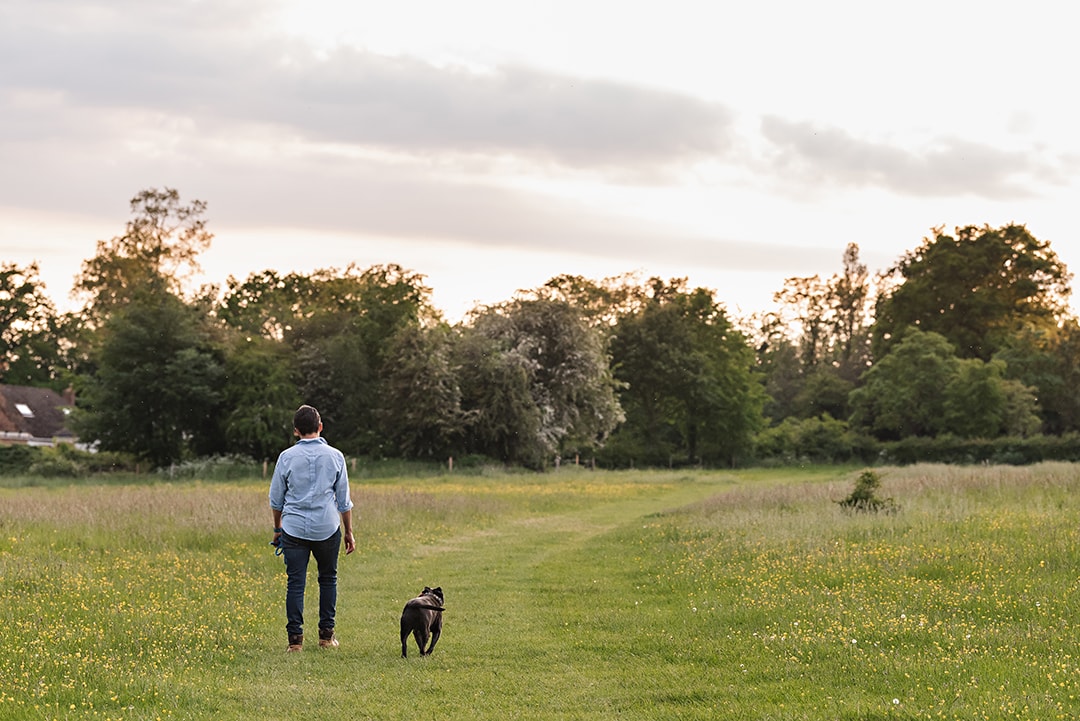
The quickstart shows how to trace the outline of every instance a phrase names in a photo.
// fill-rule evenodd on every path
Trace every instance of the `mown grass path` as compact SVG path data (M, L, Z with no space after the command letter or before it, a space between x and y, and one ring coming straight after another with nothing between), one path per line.
M732 484L732 479L712 475L706 479L669 478L657 483L632 484L599 499L589 494L559 493L562 510L534 515L511 514L486 527L439 534L419 542L404 538L378 554L346 559L342 571L341 649L331 663L321 654L310 667L311 656L284 659L290 667L330 671L326 664L351 669L346 675L311 676L309 687L295 689L310 705L334 696L350 705L353 718L385 719L436 716L447 718L599 719L619 714L625 717L657 718L656 694L668 686L657 676L659 659L640 647L642 628L650 620L643 606L634 550L622 539L649 516L701 500ZM447 595L444 636L432 657L418 658L411 640L409 660L399 660L397 619L402 603L426 585L441 585ZM681 705L682 699L669 697L665 705Z

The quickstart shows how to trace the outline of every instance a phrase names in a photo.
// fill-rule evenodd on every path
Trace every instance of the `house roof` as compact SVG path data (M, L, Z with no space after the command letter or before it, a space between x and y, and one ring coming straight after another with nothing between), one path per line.
M51 440L55 438L65 438L74 439L74 435L67 427L67 415L63 408L70 407L71 403L51 389L11 385L0 385L0 431L12 434L25 434L29 438Z

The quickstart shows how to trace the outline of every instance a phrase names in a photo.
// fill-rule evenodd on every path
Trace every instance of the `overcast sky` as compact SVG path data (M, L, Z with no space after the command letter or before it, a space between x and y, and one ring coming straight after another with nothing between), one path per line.
M50 295L63 307L81 262L93 255L96 242L123 233L131 198L143 188L176 187L184 200L204 199L214 242L202 259L205 281L219 283L269 268L284 272L396 263L426 276L436 302L453 321L476 302L498 302L563 272L596 279L628 273L690 278L740 315L767 309L786 277L839 273L845 245L855 242L871 271L884 270L937 226L1023 224L1053 247L1072 271L1079 270L1080 108L1074 84L1080 59L1073 12L1065 2L781 2L553 0L537 3L489 0L0 0L0 261L39 264Z

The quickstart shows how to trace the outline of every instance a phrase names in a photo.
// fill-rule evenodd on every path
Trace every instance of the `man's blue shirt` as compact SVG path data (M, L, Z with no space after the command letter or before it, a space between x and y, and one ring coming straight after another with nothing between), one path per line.
M354 507L350 495L347 471L344 455L321 437L302 439L279 455L271 481L269 496L271 509L282 511L281 526L288 535L306 540L321 541L333 535L340 525L339 515Z

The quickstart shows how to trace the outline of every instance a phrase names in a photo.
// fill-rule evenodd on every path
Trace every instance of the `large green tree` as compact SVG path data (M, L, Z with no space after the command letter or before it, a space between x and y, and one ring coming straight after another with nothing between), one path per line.
M798 403L804 382L804 370L799 357L799 348L778 322L775 314L769 314L762 322L757 341L757 369L763 380L766 398L763 410L767 418L778 423L788 417L799 416Z
M445 324L441 323L430 327L406 326L392 338L388 349L382 396L382 406L379 410L382 430L393 451L410 458L445 459L460 449L469 415L463 411L459 369L454 360L455 331Z
M292 415L301 402L288 349L281 343L256 335L236 334L228 347L224 364L225 382L223 389L224 400L222 416L224 437L231 452L246 454L255 459L271 459L292 442Z
M170 464L189 454L209 454L224 450L220 410L224 381L224 354L205 299L184 300L185 282L198 267L197 255L208 247L212 237L203 218L206 206L201 200L183 204L176 189L144 190L130 201L133 216L122 235L98 243L95 256L83 263L81 275L76 279L76 293L86 299L77 343L80 352L76 427L81 438L104 449L129 452L156 465Z
M924 331L912 327L888 355L880 359L863 375L861 386L852 393L852 423L880 438L889 440L912 436L934 436L943 430L945 398L943 392L955 372L955 349L942 334Z
M955 346L960 357L988 360L1024 327L1053 325L1066 311L1071 276L1048 242L1035 238L1024 226L1012 224L999 228L966 226L947 236L940 227L915 250L908 252L890 271L893 288L878 299L873 334L874 357L882 358L908 326L915 325L924 331L939 333Z
M1080 431L1080 395L1075 391L1080 385L1080 320L1068 318L1056 325L1044 326L1029 326L1009 340L1007 346L995 354L995 358L1007 363L1006 375L1035 389L1045 433L1055 434Z
M84 300L84 320L96 327L113 312L127 303L137 291L150 285L178 296L184 293L186 284L199 269L198 256L209 248L212 239L204 214L207 207L205 201L182 202L178 190L170 188L154 189L141 190L130 202L132 217L128 222L124 233L109 240L98 241L95 255L84 262L74 289L75 294Z
M707 462L731 464L750 451L752 437L763 423L762 409L764 393L754 370L754 355L744 336L734 327L710 291L700 288L689 291L681 279L668 283L653 278L647 293L648 299L637 312L621 317L615 331L611 347L616 378L626 386L619 394L627 419L611 441L621 454L641 463Z
M817 418L827 415L833 418L847 418L849 414L849 395L856 385L840 374L834 365L819 365L804 375L798 392L793 400L793 416L799 418Z
M778 306L777 311L760 317L756 343L759 368L764 376L769 399L765 411L771 420L778 422L787 417L814 418L827 414L835 418L846 418L848 414L847 395L869 363L869 308L870 286L867 268L859 259L859 245L851 243L844 249L842 271L824 280L817 276L786 279L782 289L773 296Z
M97 372L79 378L79 412L75 417L76 431L84 441L96 441L103 450L128 452L160 467L180 460L189 454L202 455L222 450L220 421L224 371L220 352L207 342L204 313L170 293L146 289L130 296L123 308L114 311L99 330L101 338L96 357Z
M957 359L954 376L944 390L944 411L943 426L949 433L963 437L995 437L1001 435L1025 436L1037 433L1040 428L1036 395L1033 390L1019 381L1005 378L1006 362L999 360L985 362L978 359Z
M60 376L61 355L60 320L39 276L39 269L36 263L21 267L13 263L0 263L0 383L20 385L47 385L59 390L59 386L68 381Z
M455 343L454 362L461 370L460 378L461 404L467 420L463 430L462 450L467 453L484 455L509 464L523 464L537 468L544 467L553 457L556 451L550 436L543 433L541 410L533 400L532 389L534 364L521 349L506 345L501 338L469 326Z
M271 270L251 275L243 284L231 278L218 313L230 326L285 345L302 400L321 409L327 436L346 452L380 455L390 452L381 418L388 371L387 359L397 334L407 328L431 325L439 320L423 276L395 265L373 266L363 270L351 265L344 269L322 269L309 274L291 273L283 276Z
M861 386L851 393L852 425L884 440L894 440L912 436L936 436L948 433L959 436L991 438L1003 435L1026 435L1038 429L1037 407L1033 391L1022 383L1005 378L1005 364L1000 361L985 362L979 359L962 359L957 356L955 348L943 335L910 327L890 353L876 362L863 376Z
M407 368L415 368L419 359L402 360L407 348L395 339L404 331L436 325L439 318L431 303L431 290L423 281L422 275L391 265L368 268L322 269L309 274L266 271L251 274L242 282L232 277L217 310L218 318L243 334L261 338L282 351L274 354L288 369L302 401L320 408L327 437L346 452L379 455L395 452L420 452L420 447L431 449L426 439L414 447L406 442L400 413L387 422L388 405L401 401L401 386L391 393L390 384L399 383ZM411 418L416 418L415 406L407 410Z
M622 418L603 335L587 322L580 309L563 300L521 299L478 310L462 330L457 354L461 377L462 407L468 415L465 444L468 450L535 467L543 467L558 454L586 452L600 446Z

